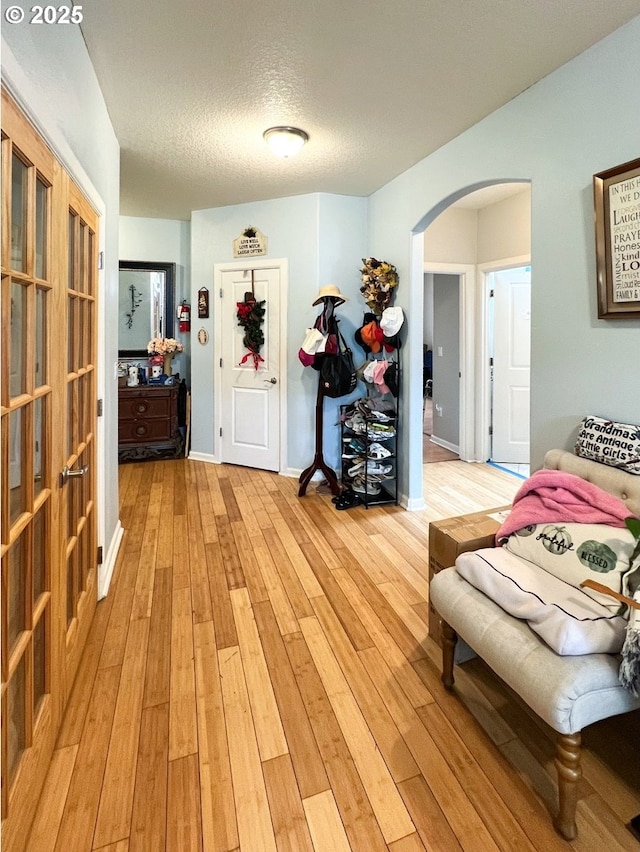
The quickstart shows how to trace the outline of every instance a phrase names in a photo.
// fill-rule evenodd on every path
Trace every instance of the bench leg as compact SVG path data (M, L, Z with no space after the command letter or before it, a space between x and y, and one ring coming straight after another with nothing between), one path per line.
M441 619L442 647L443 660L442 667L442 674L441 678L442 682L447 689L451 689L454 684L453 665L454 667L454 654L458 636L451 626Z
M566 840L573 840L577 834L576 819L577 790L582 771L580 766L581 746L581 736L579 732L574 734L558 734L556 745L556 756L555 763L558 775L559 809L558 814L554 821L555 828Z

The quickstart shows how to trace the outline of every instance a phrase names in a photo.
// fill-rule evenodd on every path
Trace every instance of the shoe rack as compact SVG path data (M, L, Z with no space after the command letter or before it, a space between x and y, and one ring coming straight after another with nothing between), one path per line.
M397 484L397 440L398 418L397 411L377 411L370 407L368 397L341 407L341 458L343 494L350 491L355 498L349 505L363 504L367 507L372 505L397 504L398 497Z

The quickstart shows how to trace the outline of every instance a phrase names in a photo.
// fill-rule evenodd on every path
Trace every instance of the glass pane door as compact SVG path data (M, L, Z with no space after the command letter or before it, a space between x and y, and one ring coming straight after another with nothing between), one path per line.
M96 486L96 390L95 343L91 331L96 328L97 261L96 214L72 183L69 190L67 253L68 261L66 311L67 347L65 442L66 452L65 465L69 472L63 490L65 530L66 646L66 679L69 686L73 680L96 600L97 549L95 496Z
M44 147L31 145L27 139L13 138L5 131L5 105L3 97L2 175L3 179L3 219L1 300L3 339L3 372L1 389L2 533L1 542L2 608L2 816L7 817L19 783L27 784L30 768L26 759L43 737L51 736L51 697L54 650L51 627L54 622L50 562L54 551L51 525L53 496L50 460L51 407L52 393L48 344L52 317L48 306L53 284L48 275L51 265L51 223L49 215L53 177L53 159Z
M61 719L95 609L97 580L95 435L96 393L97 215L3 89L2 96L2 259L0 305L2 328L2 370L0 382L0 472L1 480L0 555L2 577L1 660L2 688L2 845L4 852L26 852L30 825L50 760Z

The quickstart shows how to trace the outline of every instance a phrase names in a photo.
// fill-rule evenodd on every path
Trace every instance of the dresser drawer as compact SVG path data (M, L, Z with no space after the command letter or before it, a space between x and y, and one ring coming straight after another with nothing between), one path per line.
M129 420L119 421L118 432L118 436L119 442L147 442L171 439L172 435L171 421L167 418L164 419L134 420Z
M120 399L119 408L119 419L123 420L136 419L165 418L169 417L171 412L171 398L167 395L155 395L149 394L146 396L140 396L132 398Z

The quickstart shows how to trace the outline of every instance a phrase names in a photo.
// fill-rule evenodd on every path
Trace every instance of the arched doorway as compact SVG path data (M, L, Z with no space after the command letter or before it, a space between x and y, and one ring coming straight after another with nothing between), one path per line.
M486 461L490 456L490 439L492 392L489 352L493 342L485 271L527 265L530 261L530 181L510 180L474 185L452 194L435 207L419 222L414 231L412 268L415 272L414 284L417 289L422 282L422 306L416 317L421 319L421 348L427 344L433 350L433 433L435 442L456 451L465 461ZM440 277L440 285L454 286L459 304L456 328L439 336L432 324L438 313L429 302L433 295L433 278ZM417 478L418 458L418 436L410 436L412 462L410 476ZM441 368L447 384L442 395L438 391L438 374ZM455 318L456 307L449 305L449 321ZM426 275L431 275L431 290L425 288ZM410 416L412 429L417 426L418 417ZM419 438L422 450L422 421ZM437 435L440 426L445 437ZM524 416L528 424L528 410Z

